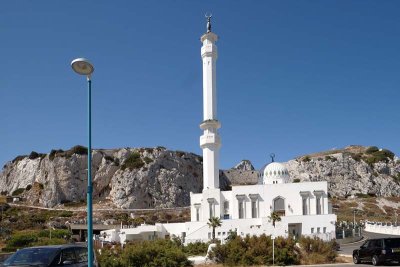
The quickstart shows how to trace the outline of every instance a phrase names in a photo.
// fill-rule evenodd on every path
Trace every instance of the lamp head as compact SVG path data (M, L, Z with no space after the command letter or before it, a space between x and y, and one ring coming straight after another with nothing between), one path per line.
M79 74L82 75L90 76L93 72L94 71L94 67L87 59L83 58L76 58L78 59L74 59L71 63L71 66L74 71Z

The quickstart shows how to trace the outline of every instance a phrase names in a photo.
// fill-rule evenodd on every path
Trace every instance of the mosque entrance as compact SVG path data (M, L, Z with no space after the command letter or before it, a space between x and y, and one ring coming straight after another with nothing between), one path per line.
M296 238L296 239L300 237L301 235L302 223L296 223L294 224L289 224L288 227L289 236Z

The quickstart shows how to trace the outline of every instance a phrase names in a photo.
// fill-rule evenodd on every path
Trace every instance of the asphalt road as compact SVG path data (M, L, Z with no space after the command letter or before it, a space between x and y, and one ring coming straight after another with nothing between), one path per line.
M400 237L398 236L388 235L373 233L364 231L363 234L363 236L364 238L358 242L353 243L349 244L341 245L341 248L338 253L340 254L351 255L352 255L353 250L358 248L368 239L378 238L391 237ZM360 266L362 265L357 265Z

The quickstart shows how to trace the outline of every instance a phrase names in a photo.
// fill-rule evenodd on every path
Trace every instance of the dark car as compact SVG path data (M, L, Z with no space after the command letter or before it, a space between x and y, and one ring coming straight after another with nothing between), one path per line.
M371 239L366 241L360 248L353 251L353 262L356 264L362 263L360 262L365 261L371 262L375 266L385 263L394 262L400 262L400 238L382 238L378 239Z
M83 245L72 244L70 245L42 246L38 247L33 247L21 249L16 252L11 256L3 263L0 266L8 267L27 266L50 267L60 266L77 267L87 267L88 255L87 247ZM93 266L97 266L96 260L94 260Z

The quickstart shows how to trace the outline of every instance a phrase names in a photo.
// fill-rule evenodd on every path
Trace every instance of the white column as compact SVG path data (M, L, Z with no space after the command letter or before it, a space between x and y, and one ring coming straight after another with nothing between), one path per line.
M203 64L203 121L200 125L200 127L204 132L200 139L200 146L203 150L203 190L210 189L215 189L219 188L219 150L221 143L217 130L221 126L217 119L217 104L216 81L216 71L217 49L215 42L219 39L217 35L211 32L208 32L201 37L202 44L201 53Z

